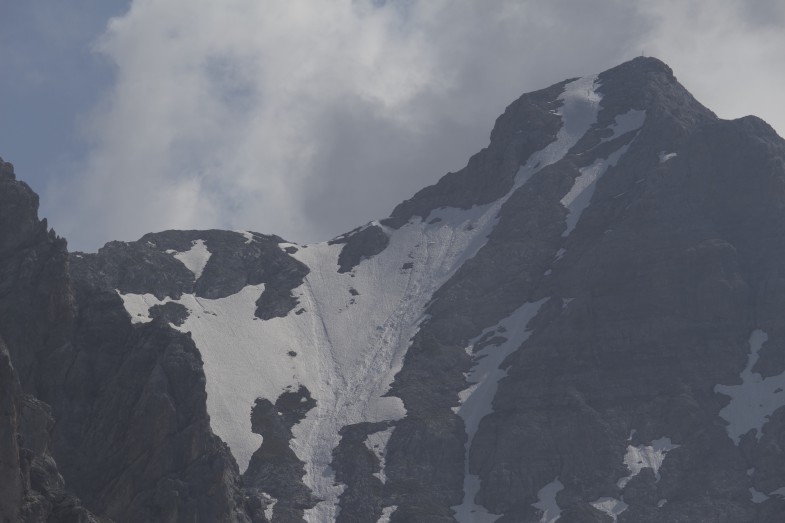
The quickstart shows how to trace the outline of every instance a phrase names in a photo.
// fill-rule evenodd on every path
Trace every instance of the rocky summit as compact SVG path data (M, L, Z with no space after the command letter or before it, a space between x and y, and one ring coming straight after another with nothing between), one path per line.
M785 142L760 118L721 120L689 95L662 61L641 57L594 76L571 79L520 97L496 121L488 147L471 157L467 165L395 207L390 215L323 243L299 246L277 236L246 231L164 231L129 243L110 242L96 253L72 252L37 214L38 197L0 160L0 522L532 523L785 522L785 315Z

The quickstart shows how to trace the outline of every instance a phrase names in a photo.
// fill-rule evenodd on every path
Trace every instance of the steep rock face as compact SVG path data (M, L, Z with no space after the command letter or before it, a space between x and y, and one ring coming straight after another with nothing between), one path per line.
M0 518L5 521L44 522L90 522L94 518L66 488L51 453L51 434L54 423L49 405L37 399L33 394L44 396L56 390L56 384L45 377L69 337L74 310L64 273L64 242L47 230L46 222L39 222L37 215L38 198L26 184L17 180L12 165L0 160Z
M54 423L49 406L30 395L23 393L10 359L5 343L0 338L0 518L3 522L38 523L93 523L98 520L85 509L77 498L65 490L65 483L49 450L51 434Z
M15 399L17 418L15 431L20 435L23 488L41 495L27 497L21 513L30 521L83 521L87 512L63 490L62 472L72 492L77 492L93 512L116 521L192 521L197 515L207 521L248 521L235 464L224 445L212 434L204 404L205 393L201 359L190 339L159 322L134 330L120 298L103 283L107 275L80 265L76 273L86 275L89 285L77 280L75 289L68 273L68 256L64 240L57 238L37 216L37 196L23 183L16 180L10 165L4 163L0 186L0 334L6 342L23 391L29 393ZM132 273L127 279L130 286L138 282ZM172 284L178 281L177 275L165 279ZM51 454L58 458L59 469L55 467ZM16 488L9 482L11 498ZM54 428L51 442L45 437Z
M389 474L407 494L396 499L397 508L392 520L452 521L450 507L457 510L460 521L474 521L482 507L474 506L476 488L467 483L462 470L457 468L466 438L463 424L452 411L457 409L469 427L477 414L457 404L459 392L470 386L463 375L471 370L463 349L473 346L477 357L490 357L479 353L481 336L498 338L487 346L503 345L507 338L503 332L494 333L492 328L528 304L537 303L542 316L553 317L560 313L562 296L570 299L574 294L551 293L545 286L552 277L551 264L580 232L598 195L591 196L597 178L620 171L624 162L634 155L646 155L646 162L658 164L658 151L670 151L693 130L714 120L713 114L698 104L675 80L667 67L655 60L637 60L600 75L596 82L580 89L596 89L596 94L587 93L583 109L575 109L568 117L589 111L596 102L595 114L558 160L535 169L526 182L513 190L499 210L498 220L483 247L436 293L428 311L429 319L415 338L392 392L402 396L410 413L393 434L390 444ZM500 457L496 449L474 451L494 436L480 431L475 439L469 429L472 454L468 470L474 476ZM533 500L514 494L517 504L526 506L533 515L537 488ZM511 107L499 122L508 123L524 97ZM497 488L509 488L504 482L518 483L519 478L508 475ZM518 437L507 437L502 444L518 448ZM509 510L509 506L489 506L497 515ZM544 108L559 106L558 90L552 103ZM483 487L477 500L485 506ZM530 121L518 121L519 126L527 126ZM516 512L511 521L524 516ZM505 132L514 134L518 134L513 127ZM522 157L520 165L532 161ZM528 468L527 462L519 461L521 467ZM506 418L498 422L508 426ZM450 448L452 456L444 457Z
M79 306L79 319L74 340L73 360L63 384L66 422L57 427L56 451L66 477L73 477L74 488L94 510L120 521L150 520L155 521L249 521L236 467L224 444L212 434L205 406L205 388L201 357L190 337L169 328L167 321L177 311L164 314L148 324L134 327L114 286L104 282L112 276L91 266L89 260L72 257L75 292ZM128 275L128 285L143 285L147 274ZM174 286L183 280L172 278L165 282Z
M539 521L539 512L532 507L541 489L554 480L563 487L556 500L564 509L592 503L602 511L600 500L614 500L619 521L777 521L785 510L781 498L766 496L783 482L770 466L760 475L760 455L776 461L769 438L780 439L775 416L765 425L760 443L747 433L735 446L719 414L729 398L718 393L718 384L737 383L751 349L750 336L755 329L778 333L783 311L780 305L762 300L762 294L780 279L781 238L785 143L758 119L748 118L730 122L712 120L687 131L684 141L666 148L642 132L616 167L598 182L591 204L563 245L566 252L548 268L535 293L562 302L557 310L543 310L526 345L505 362L508 372L494 399L494 413L484 419L471 448L470 466L483 480L477 500L493 512L507 515L498 521ZM674 442L659 472L633 475L626 457L632 448L647 447L664 438ZM677 153L663 162L654 155L657 150ZM772 333L767 349L782 355ZM782 372L776 367L760 369L764 374ZM758 488L765 476L767 488Z
M17 415L17 399L19 395L19 385L10 362L10 358L4 343L0 340L0 486L0 521L16 521L19 517L22 501L22 477L17 439L18 430Z

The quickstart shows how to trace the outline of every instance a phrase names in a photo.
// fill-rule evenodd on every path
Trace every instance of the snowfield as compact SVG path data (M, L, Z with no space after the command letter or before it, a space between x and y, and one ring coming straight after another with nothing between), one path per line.
M442 218L436 224L417 219L396 230L387 230L391 243L382 253L363 261L349 273L338 273L337 259L343 245L323 243L301 247L293 256L311 269L303 284L293 291L303 312L265 321L255 318L255 301L265 289L263 285L247 286L233 296L212 300L185 294L177 300L159 300L152 295L120 294L134 323L150 321L149 308L170 301L184 305L190 313L178 330L190 332L203 357L207 386L207 406L214 432L228 444L242 471L246 469L253 453L260 447L262 437L251 432L250 411L258 396L274 402L282 392L305 385L318 404L293 430L292 449L306 465L305 482L323 502L306 512L306 519L313 522L334 521L342 486L334 484L334 474L329 465L342 427L353 423L398 420L406 414L400 398L384 397L424 316L424 309L434 292L470 257L482 246L497 217L498 203L463 211L450 208L436 210L427 219Z
M441 208L422 219L416 217L396 231L380 225L390 239L386 250L362 261L348 273L339 273L337 259L344 245L324 243L302 246L283 242L279 248L297 247L292 256L307 266L310 272L293 292L300 304L285 317L261 320L254 316L256 301L264 291L264 285L247 286L234 295L219 299L198 298L192 294L161 300L152 295L119 294L134 323L150 322L149 307L172 301L184 305L189 313L184 324L172 327L190 334L202 355L207 382L207 407L213 431L227 443L243 472L263 438L251 432L250 411L257 397L275 401L284 391L306 386L317 404L293 430L292 449L306 467L305 483L322 502L304 514L310 523L334 522L343 485L337 485L330 465L341 427L362 422L397 421L406 415L402 401L394 397L384 397L401 366L410 341L426 318L425 309L434 293L484 245L505 202L539 170L563 158L596 122L600 99L595 75L568 83L560 97L563 125L553 142L530 157L518 171L513 188L498 201L469 209ZM498 364L528 338L527 324L544 301L529 303L489 330L505 327L507 341L498 346L487 347L475 354L476 364L467 377L472 386L460 393L460 406L454 410L465 420L470 443L482 418L492 411L491 402L503 373ZM624 148L582 170L574 186L562 202L569 209L568 234L589 202L597 179L625 153ZM464 503L455 508L459 522L496 521L496 517L473 503L480 481L467 471ZM199 278L211 255L204 240L196 240L189 252L169 252ZM557 481L542 491L539 505L547 522L560 513L554 497L562 485ZM379 459L383 468L378 474L383 482L386 447L392 428L370 435L366 443ZM615 136L641 127L646 114L639 111L620 116L611 128ZM249 244L256 239L250 232L239 232ZM381 521L387 521L396 507L387 507ZM610 507L610 501L598 500L598 505ZM618 503L610 512L622 510Z

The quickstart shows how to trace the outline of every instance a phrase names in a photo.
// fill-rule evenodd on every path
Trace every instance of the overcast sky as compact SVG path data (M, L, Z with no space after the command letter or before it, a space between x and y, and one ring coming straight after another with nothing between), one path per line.
M0 0L0 154L41 196L41 213L73 249L94 250L110 239L133 240L147 232L172 228L230 228L275 233L297 243L324 240L368 221L387 216L395 205L449 171L460 169L486 143L495 118L520 94L575 76L599 72L643 53L663 59L699 100L725 119L756 113L785 135L785 3L781 0L538 0L71 0Z

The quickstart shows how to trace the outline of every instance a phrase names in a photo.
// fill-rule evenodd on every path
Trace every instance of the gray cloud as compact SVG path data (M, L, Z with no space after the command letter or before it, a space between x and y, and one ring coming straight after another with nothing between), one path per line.
M48 187L45 205L58 229L75 247L91 249L110 239L133 239L148 231L167 228L218 227L274 232L297 242L325 239L369 220L387 215L394 205L447 172L459 168L486 143L494 118L521 93L570 77L600 71L644 52L663 58L696 96L725 118L756 112L778 127L785 117L776 87L785 84L785 42L776 2L702 1L627 2L618 0L545 2L502 0L495 2L431 0L332 0L318 3L296 0L286 2L173 0L164 3L134 0L129 13L111 22L97 49L116 65L116 81L90 118L91 149L80 171Z

